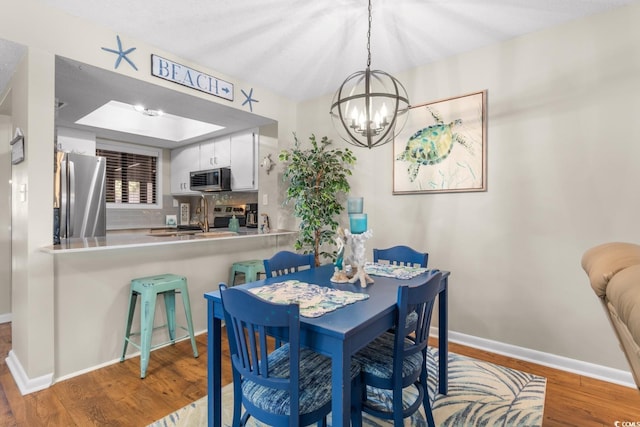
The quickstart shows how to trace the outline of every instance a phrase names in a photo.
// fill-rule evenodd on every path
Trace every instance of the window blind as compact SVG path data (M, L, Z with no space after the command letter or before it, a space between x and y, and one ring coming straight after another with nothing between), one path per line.
M155 204L157 200L157 157L148 155L101 149L97 149L95 154L106 158L106 202L124 204Z

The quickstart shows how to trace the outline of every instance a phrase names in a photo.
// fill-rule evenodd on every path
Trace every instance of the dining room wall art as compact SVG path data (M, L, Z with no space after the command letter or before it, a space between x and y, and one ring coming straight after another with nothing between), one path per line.
M410 107L406 124L402 132L395 138L393 146L393 195L408 194L486 191L486 182L487 168L486 159L487 143L486 139L487 119L487 90L417 105Z

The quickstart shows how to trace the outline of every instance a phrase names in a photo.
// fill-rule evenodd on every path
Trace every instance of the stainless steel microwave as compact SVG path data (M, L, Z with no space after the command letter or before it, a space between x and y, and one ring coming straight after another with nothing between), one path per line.
M212 192L221 191L230 191L231 189L230 183L231 179L231 175L230 168L221 168L199 171L190 172L190 189L194 191Z

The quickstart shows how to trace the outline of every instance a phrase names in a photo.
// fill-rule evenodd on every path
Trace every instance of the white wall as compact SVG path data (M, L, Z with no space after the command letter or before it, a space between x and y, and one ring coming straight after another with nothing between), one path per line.
M96 137L95 133L70 128L66 128L58 126L56 130L57 131L56 138L56 147L59 151L90 155L94 156L96 152Z
M0 114L0 163L3 167L0 167L0 207L0 323L10 321L11 315L11 208L11 186L8 184L11 178L11 147L9 143L12 138L12 128L10 117L6 116ZM4 103L0 93L0 104ZM6 102L10 102L7 98Z
M50 101L54 95L53 79L54 69L54 55L31 47L17 69L9 85L12 89L12 123L23 131L25 160L12 167L12 305L12 356L20 360L23 369L34 379L49 375L53 370L53 292L53 258L39 251L41 247L51 242L52 227L53 173L53 155L52 150L54 115L53 105ZM23 196L18 197L24 188Z
M579 263L584 250L606 241L640 241L638 182L640 178L640 130L636 124L640 105L639 4L471 52L395 76L407 87L412 105L488 89L488 192L392 196L392 144L371 150L355 149L358 162L352 181L353 194L364 196L364 204L374 236L368 246L374 248L402 243L430 252L430 267L450 270L450 329L464 334L627 371L627 365L603 311ZM339 140L327 113L332 96L327 96L299 106L298 136L305 137L312 132Z

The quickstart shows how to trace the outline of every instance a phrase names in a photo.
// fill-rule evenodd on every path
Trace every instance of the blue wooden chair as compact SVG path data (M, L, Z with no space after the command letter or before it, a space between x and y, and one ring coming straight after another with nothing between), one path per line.
M426 268L428 263L428 253L419 252L407 246L401 245L385 249L373 249L373 262L377 263L380 261L387 261L391 264L400 265L413 266L417 264L419 267Z
M280 251L270 258L264 260L264 266L267 277L275 277L286 274L299 271L302 267L315 268L314 254L299 254L288 251Z
M270 258L263 261L264 265L264 269L267 277L275 277L294 272L296 272L304 268L315 268L314 254L299 254L289 251L280 251ZM282 345L283 339L279 337L276 337L276 347L280 347Z
M276 304L263 300L244 289L230 288L221 283L220 288L233 369L234 399L233 426L245 425L250 416L270 426L305 426L315 422L320 426L326 426L326 416L331 410L331 377L326 374L331 371L331 359L306 348L300 348L299 305ZM351 376L353 383L352 401L354 405L352 412L352 424L358 426L362 425L361 406L360 366L355 362L351 362ZM268 353L267 332L269 328L276 328L288 336L288 343ZM241 417L242 404L246 411Z
M362 410L382 419L393 420L395 427L403 426L404 418L411 416L422 404L430 427L435 425L428 394L426 361L431 315L442 277L442 273L433 274L423 285L413 287L403 286L398 289L396 329L399 333L386 332L356 354L354 359L361 364L363 383L363 403ZM366 386L392 391L392 408L376 405L373 401L368 399ZM407 402L406 408L403 402L403 389L410 386L417 387L418 395L414 402ZM412 311L417 312L417 321L413 323L405 322L407 314Z

